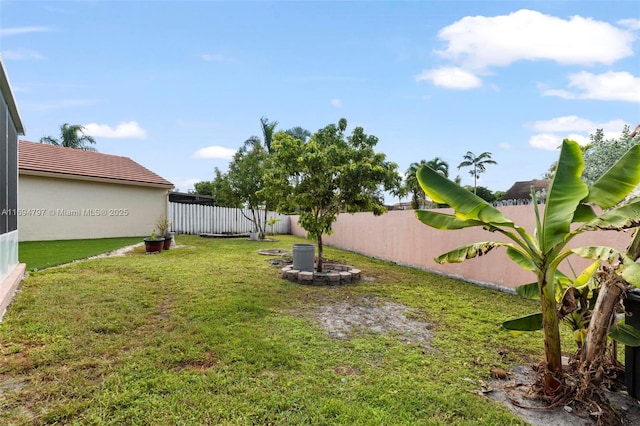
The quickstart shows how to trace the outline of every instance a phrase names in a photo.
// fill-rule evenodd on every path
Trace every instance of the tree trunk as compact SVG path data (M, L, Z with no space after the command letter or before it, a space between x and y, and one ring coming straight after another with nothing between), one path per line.
M322 272L323 270L323 248L322 235L319 235L317 239L318 249L318 259L316 271L318 272Z
M593 364L600 361L607 347L609 330L615 320L616 308L621 299L627 285L612 269L602 266L599 273L602 278L597 300L593 308L586 338L581 351L581 368L586 372L600 366ZM635 261L640 257L640 232L636 232L635 236L627 250L627 254Z
M602 281L596 302L592 312L585 341L581 351L581 358L582 368L586 371L594 367L599 367L593 364L599 362L607 347L609 330L615 319L616 307L619 303L625 287L625 283L611 270L607 268L600 274L605 277Z
M545 392L549 395L555 394L561 387L564 381L562 367L561 345L559 329L559 321L554 291L552 286L547 285L548 277L542 273L538 276L541 295L541 306L543 318L543 325L546 365L547 369L544 374L544 382Z
M266 234L267 215L268 215L267 207L265 204L264 211L264 215L259 236L259 237L261 240L265 238Z

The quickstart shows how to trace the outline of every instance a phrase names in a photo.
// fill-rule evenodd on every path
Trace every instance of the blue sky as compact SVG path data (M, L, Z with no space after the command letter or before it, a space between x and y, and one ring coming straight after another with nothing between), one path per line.
M58 137L61 123L81 124L96 138L99 152L127 156L173 182L182 192L192 188L194 182L212 179L214 166L226 170L231 155L251 135L260 135L260 117L278 121L281 131L298 125L313 132L344 117L351 128L358 125L379 138L378 148L404 172L412 162L440 157L449 163L452 175L460 174L465 185L473 182L466 169L456 170L465 152L491 152L498 165L488 167L477 184L504 191L516 181L540 178L557 156L556 148L565 136L583 142L598 128L615 137L626 123L633 127L640 123L640 1L467 2L461 1L317 1L313 2L269 1L17 1L0 0L0 50L26 130L25 140L36 141L47 135Z

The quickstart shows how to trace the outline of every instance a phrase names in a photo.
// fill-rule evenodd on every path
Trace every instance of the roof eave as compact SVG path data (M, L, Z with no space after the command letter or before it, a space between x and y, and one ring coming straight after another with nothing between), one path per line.
M174 185L170 183L165 184L161 183L147 182L118 179L113 179L80 175L39 171L20 168L18 174L23 175L45 177L74 180L83 181L88 181L136 186L151 187L166 189L168 190L174 188Z

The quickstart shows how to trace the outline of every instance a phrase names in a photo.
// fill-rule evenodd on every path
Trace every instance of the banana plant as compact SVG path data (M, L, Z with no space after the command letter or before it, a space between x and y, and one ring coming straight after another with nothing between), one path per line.
M581 179L584 163L581 149L577 142L565 139L562 144L556 173L550 186L544 211L541 213L537 203L533 204L536 220L536 230L532 235L508 218L495 207L427 167L421 167L417 172L418 181L425 192L434 202L446 204L455 210L453 214L422 210L416 212L417 218L428 226L443 230L453 230L479 226L491 232L497 232L507 237L512 242L486 241L465 245L434 258L437 263L455 263L487 254L496 247L505 247L509 258L525 269L533 272L537 278L535 284L519 289L520 293L530 292L533 286L540 302L541 314L535 314L519 319L517 324L520 329L531 329L540 325L543 331L546 362L546 369L543 380L546 392L551 395L557 393L564 383L562 367L558 307L556 291L560 275L558 269L560 263L572 254L595 260L615 263L616 272L625 280L633 285L640 287L640 266L624 253L609 247L594 246L570 249L566 246L575 236L590 230L621 230L640 226L640 198L618 208L619 203L627 197L640 182L640 145L634 146L606 173L589 188ZM606 211L598 215L593 206Z

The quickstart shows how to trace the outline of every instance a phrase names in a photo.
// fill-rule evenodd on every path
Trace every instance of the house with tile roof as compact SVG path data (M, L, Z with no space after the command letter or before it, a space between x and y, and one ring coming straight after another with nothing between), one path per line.
M531 200L531 188L533 187L536 192L543 191L548 191L552 180L546 179L535 179L530 181L519 181L514 183L505 193L500 199L500 201L513 200Z
M154 230L158 216L167 215L169 191L174 187L172 183L127 157L75 149L21 140L19 144L19 207L22 214L20 218L20 241L28 241L147 236Z
M4 66L0 57L0 129L3 129L0 133L0 319L1 319L17 288L24 275L25 265L18 262L18 135L24 135L24 130L12 92Z

